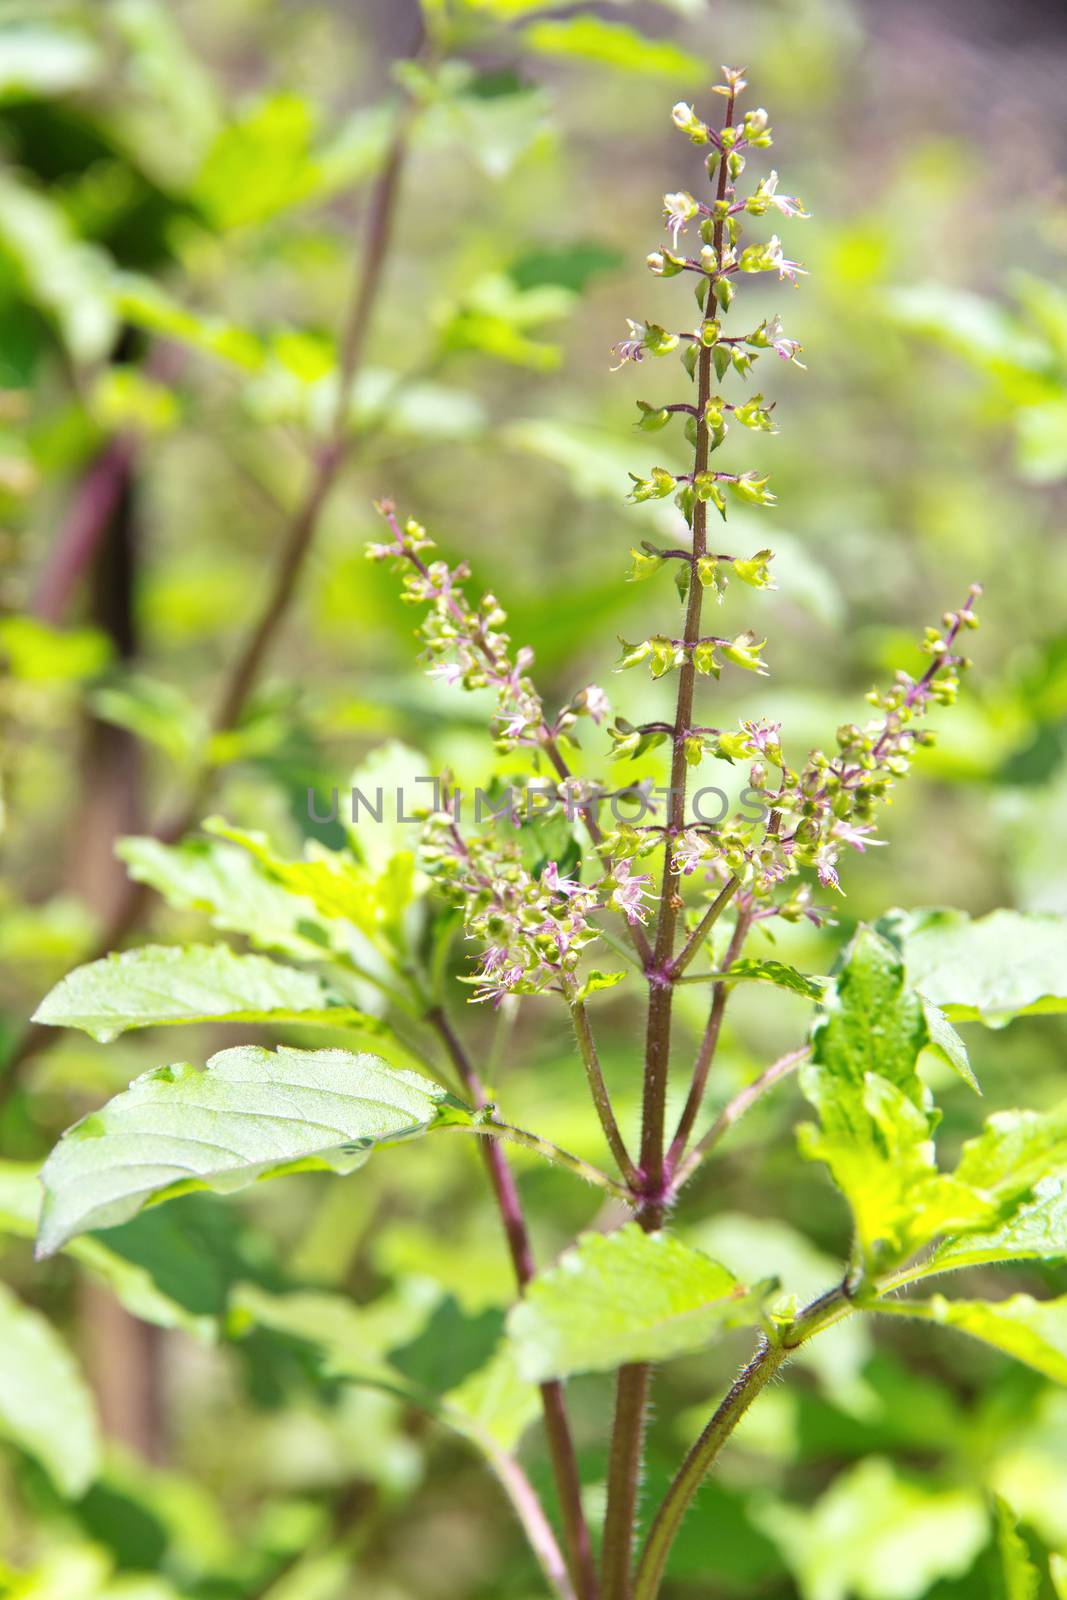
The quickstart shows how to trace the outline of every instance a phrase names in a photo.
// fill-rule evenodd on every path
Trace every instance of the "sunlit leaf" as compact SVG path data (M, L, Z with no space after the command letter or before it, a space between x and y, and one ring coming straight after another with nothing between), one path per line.
M172 906L203 911L217 928L243 934L258 948L276 950L294 960L320 962L342 954L363 966L375 960L375 953L354 923L335 915L324 915L307 896L288 890L242 848L217 840L188 840L177 846L167 846L154 839L133 837L120 840L115 851L127 865L131 877L156 889ZM359 1002L362 1009L379 1004L366 984L360 988Z
M0 648L12 677L32 682L76 682L97 676L108 666L114 648L105 633L93 628L61 630L27 615L11 615L0 619Z
M900 1476L889 1462L873 1456L837 1478L812 1508L802 1509L776 1500L761 1510L758 1520L764 1532L778 1545L796 1577L804 1600L919 1600L937 1581L965 1574L987 1540L988 1519L981 1495L971 1488L948 1487Z
M54 319L67 349L77 361L89 362L107 355L119 326L112 302L110 261L100 249L76 237L62 212L51 201L6 171L0 174L0 249L15 265L28 298Z
M171 684L139 674L130 674L112 683L105 683L92 692L91 701L93 709L101 719L126 729L140 739L157 746L173 761L179 764L191 762L207 735L208 725L204 712L182 690Z
M247 371L259 371L266 359L265 347L253 332L219 317L199 312L183 305L152 280L128 274L117 274L113 280L111 296L115 309L123 318L142 330L191 347Z
M775 959L742 958L734 962L723 975L727 981L762 981L786 989L806 999L819 1001L824 993L825 980L800 973L796 968Z
M21 1303L10 1290L0 1284L0 1430L43 1464L60 1491L75 1498L87 1488L96 1472L99 1447L94 1409L90 1392L66 1346L44 1316Z
M1018 1519L1009 1505L999 1495L995 1500L997 1543L1000 1558L1004 1600L1035 1600L1041 1584L1040 1571L1032 1559L1026 1540L1019 1531Z
M625 72L698 81L707 69L702 60L669 41L650 38L627 26L588 15L578 15L561 20L542 20L523 30L523 41L527 48L537 53L590 61Z
M222 130L208 151L194 187L194 195L220 229L232 229L261 222L304 201L316 192L321 181L319 168L310 148L315 120L308 102L295 94L279 93L264 99L245 116Z
M971 1066L968 1053L964 1042L940 1009L928 1001L924 1001L923 1011L927 1029L927 1041L924 1050L943 1062L977 1093L982 1093Z
M935 1124L928 1093L916 1072L919 1056L930 1040L921 997L907 986L900 952L871 929L861 929L854 939L812 1034L812 1060L801 1072L801 1088L820 1114L820 1128L805 1124L798 1132L803 1156L824 1161L850 1203L864 1257L873 1265L890 1265L939 1234L988 1224L997 1215L993 1203L966 1183L938 1172L932 1136Z
M959 1330L1034 1368L1056 1382L1067 1385L1067 1296L1040 1301L1027 1294L1018 1294L1002 1301L950 1300L938 1294L927 1301L901 1301L898 1308L902 1314L917 1317Z
M665 1359L705 1347L722 1328L754 1320L754 1295L721 1265L666 1233L645 1234L636 1223L629 1223L610 1235L587 1233L552 1268L536 1277L525 1297L509 1314L508 1326L522 1377L538 1382L582 1371L608 1371L628 1362Z
M27 94L53 96L84 88L96 78L102 64L100 52L94 42L83 34L71 30L44 26L5 26L0 32L0 96L21 96Z
M237 954L226 945L148 946L110 955L71 972L42 1000L33 1019L50 1026L79 1028L105 1044L130 1029L207 1021L254 1022L295 1022L342 1027L357 1026L366 1032L385 1032L384 1024L345 1005L318 976L278 964L262 956Z
M46 1196L38 1238L39 1255L51 1254L76 1234L126 1221L146 1204L200 1187L229 1193L267 1175L296 1170L327 1170L342 1174L356 1170L376 1144L416 1137L441 1124L470 1121L470 1112L435 1083L415 1073L393 1069L378 1057L339 1050L309 1051L244 1047L218 1053L201 1068L185 1062L158 1068L136 1079L129 1089L67 1131L41 1171Z
M957 1170L957 1177L990 1197L998 1207L998 1220L992 1227L943 1241L925 1264L932 1272L1011 1259L1061 1259L1067 1257L1067 1104L1047 1112L1007 1111L990 1116L981 1134L965 1144Z
M883 924L903 949L910 982L952 1020L979 1020L991 1027L1000 1027L1016 1016L1067 1011L1067 918L1001 909L973 922L965 913L946 909L889 913Z

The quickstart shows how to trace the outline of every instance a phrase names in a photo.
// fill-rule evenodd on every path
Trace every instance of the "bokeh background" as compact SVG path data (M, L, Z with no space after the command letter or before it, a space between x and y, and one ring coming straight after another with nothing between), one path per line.
M748 293L805 345L806 373L776 363L765 384L782 432L746 440L745 464L769 469L779 507L730 519L734 542L775 548L778 591L727 598L727 619L770 636L771 679L715 686L716 722L761 712L780 720L794 760L856 713L870 684L917 662L922 626L984 584L973 675L883 828L890 847L850 861L836 928L791 931L777 953L822 973L854 922L902 904L1067 911L1067 278L1067 14L1056 0L724 0L556 7L496 0L430 5L431 44L409 0L101 0L0 5L0 585L2 1157L33 1161L73 1118L176 1049L156 1032L111 1045L25 1039L25 1022L43 992L131 909L114 838L217 811L295 851L309 834L308 785L326 792L383 740L399 738L470 784L493 769L483 706L425 681L392 576L363 560L377 496L390 495L507 605L514 637L533 646L549 703L595 680L632 719L664 713L666 689L611 675L619 636L640 638L672 617L671 586L625 584L629 546L657 531L656 513L624 505L628 469L643 473L671 449L633 430L634 400L663 394L671 364L608 372L626 318L686 318L681 291L647 276L664 191L700 185L700 158L669 123L676 99L703 104L720 62L748 67L749 102L770 108L781 184L814 214L787 239L811 276ZM68 1341L100 1423L72 1414L61 1460L0 1446L0 1594L43 1600L383 1600L535 1596L539 1583L504 1504L472 1455L378 1390L331 1379L312 1346L241 1322L241 1286L347 1291L368 1305L448 1287L411 1362L447 1362L496 1327L511 1285L471 1150L445 1141L332 1184L297 1178L232 1204L192 1196L119 1232L126 1277L79 1258L36 1267L14 1221L2 1237L4 1279ZM1049 1384L985 1351L896 1326L850 1337L761 1402L687 1524L672 1567L670 1596L893 1600L994 1594L988 1494L1007 1494L1033 1539L1067 1555L1067 1400ZM679 1216L679 1228L733 1265L820 1287L848 1247L845 1208L795 1151L789 1092L747 1123ZM341 433L347 450L238 716L212 739L210 727L332 437L342 329L398 126L407 146L377 294ZM561 1021L536 1002L515 1018L462 1017L515 1117L591 1157L598 1145ZM1002 1032L966 1029L985 1108L960 1084L943 1084L949 1153L989 1109L1059 1099L1067 1032L1060 1021L1021 1019ZM743 1353L743 1342L669 1368L651 1437L650 1497ZM735 1007L714 1092L718 1101L799 1036L802 1004L778 995ZM590 1196L519 1161L539 1249L546 1258L592 1215ZM637 1113L634 1011L605 1003L605 1062L627 1119ZM572 1384L590 1504L603 1492L605 1382ZM180 1325L165 1332L128 1312L140 1266L165 1273ZM130 916L129 939L201 936L206 918L147 900ZM997 1287L1067 1288L1057 1270L1000 1270ZM181 1041L191 1060L235 1039L218 1028Z

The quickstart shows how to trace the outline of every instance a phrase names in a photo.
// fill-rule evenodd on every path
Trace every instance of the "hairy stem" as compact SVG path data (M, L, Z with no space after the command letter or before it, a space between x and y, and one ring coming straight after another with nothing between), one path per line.
M717 1046L728 995L728 984L721 980L714 985L708 1021L700 1045L688 1096L667 1156L667 1170L672 1173L684 1151L701 1106L706 1088L708 1074ZM751 913L740 911L722 965L724 972L728 970L739 954L751 925Z
M633 1600L652 1600L658 1595L670 1550L682 1521L696 1492L720 1450L746 1411L766 1384L772 1379L787 1357L787 1350L764 1341L742 1372L683 1462L656 1516L640 1561L633 1591Z
M762 1095L794 1070L810 1054L810 1045L805 1045L782 1056L728 1102L708 1131L698 1142L679 1166L675 1174L673 1187L676 1192L686 1183L713 1148L729 1130Z
M694 1497L715 1459L749 1407L797 1347L850 1309L844 1286L838 1286L808 1305L774 1344L763 1337L750 1362L746 1365L679 1468L658 1511L640 1559L633 1592L633 1600L657 1600L671 1547Z
M561 1382L555 1381L540 1385L544 1422L564 1527L568 1565L579 1600L596 1600L598 1588L589 1533L581 1501L580 1476ZM495 1139L487 1138L479 1143L503 1226L519 1292L523 1293L535 1274L535 1263L515 1180L504 1151ZM428 1010L425 1018L438 1034L472 1103L480 1109L489 1103L476 1070L441 1006Z
M590 1163L534 1133L497 1120L492 1117L469 1129L460 1123L455 1125L457 1131L495 1138L535 1152L551 1163L567 1170L584 1181L602 1189L615 1198L629 1204L634 1203L630 1190Z
M571 1003L571 1014L591 1093L606 1140L631 1194L637 1192L639 1185L639 1174L629 1154L616 1120L603 1074L587 1011L583 1001L575 999Z
M715 898L673 962L672 969L676 982L687 968L711 932L720 915L726 908L740 886L740 881L732 875Z
M578 1595L550 1524L537 1494L523 1470L513 1457L486 1440L483 1444L494 1471L513 1507L532 1550L551 1589L563 1600L578 1600Z
M687 647L680 669L673 731L670 791L664 861L652 962L648 964L649 992L645 1048L640 1166L645 1206L639 1219L648 1232L662 1225L665 1186L665 1114L669 1069L673 997L672 966L678 917L682 904L673 862L673 842L684 831L687 771L685 743L692 722L696 672L693 649L700 637L703 590L696 566L707 550L707 503L697 498L693 508L691 565L683 640ZM646 1406L650 1384L650 1368L646 1363L622 1367L618 1376L605 1517L603 1571L605 1600L629 1600L638 1490L642 1468ZM697 371L698 386L694 475L708 469L709 435L705 412L711 393L713 366L711 347L701 346ZM728 167L724 156L720 163L716 198L725 197ZM715 222L714 246L721 261L724 233L722 221ZM732 121L735 96L729 94L724 115L724 127ZM709 310L713 290L709 282Z

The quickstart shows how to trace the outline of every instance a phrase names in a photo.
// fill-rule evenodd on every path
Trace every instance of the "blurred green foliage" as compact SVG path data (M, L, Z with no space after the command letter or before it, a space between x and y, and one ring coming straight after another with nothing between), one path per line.
M772 676L753 691L723 680L727 716L780 715L797 746L826 741L876 675L913 660L916 626L979 580L986 588L975 673L885 827L891 847L854 865L835 930L793 929L759 953L821 974L855 921L896 905L1067 912L1067 556L1061 530L1067 467L1067 201L1043 127L1054 98L1022 36L1003 49L981 7L967 38L952 7L906 10L834 0L561 8L519 0L426 3L432 45L413 60L415 10L386 4L274 6L266 0L12 0L0 7L0 779L3 785L0 1044L13 1046L43 992L94 947L110 891L98 883L101 726L110 777L136 752L110 833L144 830L209 773L213 808L295 857L307 837L341 842L308 820L307 788L325 792L391 736L473 784L488 779L492 754L468 705L421 677L391 579L362 560L374 496L389 493L506 600L516 641L532 645L547 697L610 673L621 637L656 609L656 587L624 584L628 550L661 527L662 508L622 502L645 439L632 431L633 379L607 376L608 349L649 289L640 274L654 199L672 178L664 104L699 92L722 56L743 61L788 130L796 186L817 218L804 240L812 272L790 321L809 353L781 439L751 438L755 466L775 468L775 593L744 592L744 618L773 639ZM483 1424L490 1408L465 1385L493 1346L512 1290L494 1215L473 1180L474 1140L432 1141L330 1187L307 1175L227 1202L192 1194L33 1266L36 1166L60 1128L172 1052L165 1035L137 1033L109 1050L68 1037L31 1061L4 1103L0 1206L5 1280L0 1315L0 1593L12 1600L381 1600L534 1596L539 1575L468 1440L411 1411L405 1386L421 1386ZM1067 1502L1067 1396L984 1346L889 1318L875 1330L837 1330L746 1421L675 1547L670 1595L886 1600L1066 1592ZM680 1235L745 1275L779 1272L800 1295L825 1287L847 1246L849 1220L818 1166L796 1160L794 1092L756 1108L678 1213ZM166 856L149 844L123 849L135 877L167 892L147 913L154 940L202 939L208 922L303 959L323 951L236 845L201 838ZM508 1112L579 1155L598 1156L563 1023L534 1009L472 1024L484 1077L507 1079ZM218 689L262 603L280 543L338 406L355 443L260 681L233 728L212 729ZM961 1021L987 1109L1059 1100L1064 1023L1022 1016L1002 1032ZM358 382L338 396L341 312L363 254L368 194L399 128L411 144L380 298ZM652 1428L648 1498L661 1488L745 1349L734 1335L666 1370ZM719 1105L798 1036L802 997L741 985L712 1087ZM95 471L117 445L130 456L125 568L62 581ZM518 1152L517 1167L544 1259L593 1216L593 1196ZM629 1135L640 1098L629 1002L607 998L603 1064ZM606 1377L571 1384L587 1498L603 1501ZM161 1391L131 1426L117 1419L101 1371L144 1364ZM944 1063L934 1067L949 1152L975 1131L983 1111ZM974 1285L1064 1293L1063 1269L1034 1265L974 1269ZM101 1295L168 1333L163 1352L120 1331L100 1358ZM232 1027L208 1022L182 1047L196 1060L233 1041ZM667 715L666 689L634 686L635 714ZM529 1411L505 1383L505 1438L518 1438ZM696 1037L702 1002L682 989L679 1022ZM525 1446L531 1477L547 1486L547 1463ZM1062 23L1049 44L1062 75L1067 43ZM661 780L662 751L632 769Z

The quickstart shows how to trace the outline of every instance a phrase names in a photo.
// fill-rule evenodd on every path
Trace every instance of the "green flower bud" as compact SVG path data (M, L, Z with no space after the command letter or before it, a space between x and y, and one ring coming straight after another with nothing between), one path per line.
M637 425L641 430L651 432L658 431L668 424L671 414L664 408L656 408L642 401L636 401L641 416Z
M761 658L760 652L766 644L766 640L757 640L751 630L747 630L728 643L720 646L722 654L727 660L740 667L757 672L761 675L766 675L769 670Z
M654 679L663 676L679 664L679 648L670 640L662 636L656 636L650 641L651 647L650 667Z
M717 678L721 675L721 666L716 657L716 645L711 641L702 641L695 645L692 654L692 659L696 671L702 675L711 675Z
M629 475L634 485L628 498L635 503L641 503L656 499L662 499L674 492L676 483L675 475L662 467L654 467L649 478L643 480L633 473Z
M663 560L659 555L636 548L631 548L630 553L633 565L627 576L627 581L641 581L650 577L656 573L663 564Z
M725 401L721 395L711 395L708 400L705 407L704 419L709 429L715 430L723 426L724 414Z
M686 133L694 145L703 145L709 142L709 129L696 115L691 105L680 101L672 109L672 120L677 128Z
M772 505L776 503L776 496L766 488L768 478L760 477L753 472L748 472L728 481L730 489L740 499L750 504Z
M774 587L767 565L773 558L773 553L769 548L758 552L750 560L736 559L732 565L732 572L738 579L756 589L773 589Z
M769 410L763 404L763 394L756 394L743 404L734 408L734 415L736 420L746 427L758 431L776 432Z

